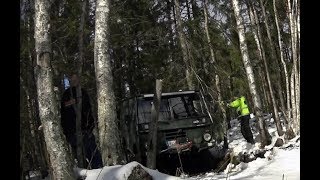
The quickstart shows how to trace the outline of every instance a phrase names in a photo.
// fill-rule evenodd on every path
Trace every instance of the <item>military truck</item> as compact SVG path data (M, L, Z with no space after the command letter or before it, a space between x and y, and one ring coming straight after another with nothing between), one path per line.
M158 123L157 144L157 156L161 154L170 154L190 152L200 153L204 150L216 145L215 136L213 130L213 120L209 115L203 100L198 91L192 91L186 91L162 93L160 107ZM147 142L151 119L151 110L154 94L144 94L122 101L120 111L120 128L122 132L122 141L126 151L128 161L137 161L145 165L146 163L146 156Z

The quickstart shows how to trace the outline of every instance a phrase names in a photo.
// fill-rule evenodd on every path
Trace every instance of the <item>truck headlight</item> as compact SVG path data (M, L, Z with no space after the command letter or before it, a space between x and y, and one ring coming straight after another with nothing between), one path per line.
M210 135L212 134L206 133L203 135L204 140L206 141L210 141L212 136Z

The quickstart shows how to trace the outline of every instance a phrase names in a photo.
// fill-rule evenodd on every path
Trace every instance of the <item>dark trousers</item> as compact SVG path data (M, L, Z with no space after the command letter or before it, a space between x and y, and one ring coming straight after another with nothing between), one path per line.
M83 143L84 147L85 157L90 163L91 168L94 169L100 168L103 166L100 152L97 147L94 135L92 134L94 133L83 133ZM72 151L73 156L76 157L77 155L76 139L76 135L68 135L67 138L68 143L71 145ZM83 168L87 168L89 164L85 159L85 167L80 167Z
M243 136L246 140L248 142L254 144L253 135L251 131L251 129L249 123L250 115L243 115L245 116L240 116L238 119L240 120L241 128L241 132Z

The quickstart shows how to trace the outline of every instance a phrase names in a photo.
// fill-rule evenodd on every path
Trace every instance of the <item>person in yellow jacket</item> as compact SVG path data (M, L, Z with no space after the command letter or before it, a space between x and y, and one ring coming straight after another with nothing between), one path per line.
M244 96L240 96L239 98L234 98L236 99L232 102L227 104L228 107L237 108L237 112L239 116L238 117L239 122L240 120L241 128L241 132L243 136L246 140L248 142L254 144L253 136L251 130L249 123L250 116L250 112Z

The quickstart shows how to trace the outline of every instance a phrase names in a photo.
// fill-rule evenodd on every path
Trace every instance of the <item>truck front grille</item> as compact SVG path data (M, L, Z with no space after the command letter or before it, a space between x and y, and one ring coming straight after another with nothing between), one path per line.
M186 132L185 132L181 130L172 130L174 131L169 131L165 132L165 136L166 140L181 139L185 139L186 135Z

